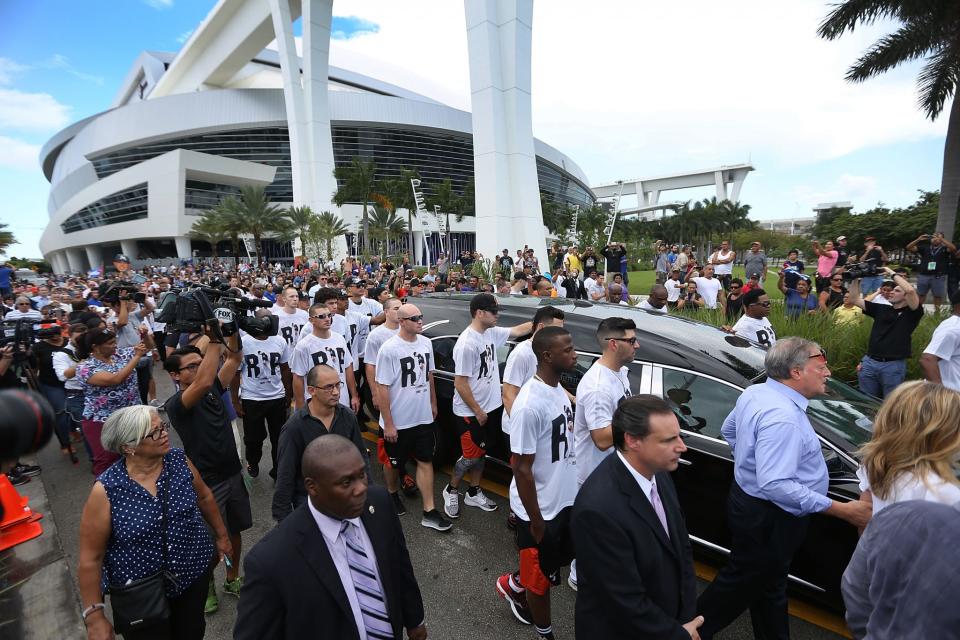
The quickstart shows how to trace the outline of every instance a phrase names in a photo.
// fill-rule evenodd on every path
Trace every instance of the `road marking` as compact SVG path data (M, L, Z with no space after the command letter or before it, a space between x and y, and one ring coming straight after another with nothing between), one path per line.
M846 638L854 638L847 627L843 617L815 606L806 602L791 598L787 601L789 614L816 626L820 627ZM695 560L695 570L697 577L708 582L713 582L718 572L718 568ZM484 490L496 494L505 499L509 499L509 489L500 484L482 478L481 486ZM362 434L363 438L375 444L378 438L377 434L368 431ZM439 471L449 475L452 473L452 467L444 464ZM367 426L375 431L379 428L379 424L368 421Z

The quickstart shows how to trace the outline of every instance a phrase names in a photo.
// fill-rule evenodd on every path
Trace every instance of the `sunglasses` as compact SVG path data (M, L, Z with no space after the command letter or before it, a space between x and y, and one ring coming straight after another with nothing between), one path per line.
M770 301L766 301L764 302L755 302L750 304L760 306L767 308L771 306L771 305Z
M178 372L181 372L187 370L194 371L198 369L200 365L200 363L192 363L190 364L180 368L178 368Z
M423 318L422 314L418 315L416 315L407 317L399 318L399 320L408 320L416 323L421 322L422 322Z
M329 313L325 314L319 314L311 316L310 315L310 319L324 320L325 319L329 318L333 315Z
M499 313L499 308L494 308L490 309L482 309L482 310L492 314L494 315L498 315Z
M825 363L827 360L827 353L825 349L821 348L817 354L811 355L810 355L808 359L821 358L822 358Z
M730 290L738 290L741 288L740 285L730 285Z

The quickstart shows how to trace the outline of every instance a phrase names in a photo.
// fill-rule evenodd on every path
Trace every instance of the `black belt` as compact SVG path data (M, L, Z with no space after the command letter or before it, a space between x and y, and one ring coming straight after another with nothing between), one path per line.
M65 389L65 395L68 396L83 395L83 392L84 393L82 389L79 390L75 389Z
M903 357L887 357L875 356L868 354L868 357L875 361L880 362L888 362L904 360L907 358Z

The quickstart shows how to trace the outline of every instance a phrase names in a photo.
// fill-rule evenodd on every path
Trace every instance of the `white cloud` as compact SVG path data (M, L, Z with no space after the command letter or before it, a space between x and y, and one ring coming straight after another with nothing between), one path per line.
M0 128L7 129L23 129L39 131L55 130L64 126L70 121L70 108L60 103L50 95L45 93L28 93L13 89L0 88Z
M182 45L188 40L195 30L191 28L191 29L185 31L179 35L176 39L177 42Z
M4 136L0 136L0 149L4 149L0 156L0 167L17 170L34 172L38 171L39 166L38 161L40 146L32 144L16 139Z
M816 29L828 9L821 0L797 0L791 3L745 0L723 3L704 0L658 4L597 0L588 9L573 0L554 0L534 4L532 58L534 134L575 159L593 182L745 161L750 154L766 157L784 168L808 165L866 148L945 135L946 118L931 124L916 107L915 65L856 86L843 81L844 72L864 48L889 28L886 24L858 30L835 43L818 39ZM390 0L338 0L337 13L375 18L380 32L331 44L331 62L422 92L458 108L469 109L469 73L463 4L446 0L421 0L416 11Z
M853 201L863 203L869 203L876 202L877 190L877 180L873 177L843 173L833 183L816 187L808 185L798 185L794 187L792 192L793 200L800 209L809 211L816 205L829 202Z
M27 69L27 67L7 58L0 57L0 85L7 85L11 83L13 76Z
M173 7L174 1L172 0L142 0L145 4L155 9L167 9Z
M54 54L50 59L45 62L37 66L44 68L62 70L71 75L83 81L92 83L101 86L104 84L104 77L86 73L77 70L72 64L66 56L59 54Z

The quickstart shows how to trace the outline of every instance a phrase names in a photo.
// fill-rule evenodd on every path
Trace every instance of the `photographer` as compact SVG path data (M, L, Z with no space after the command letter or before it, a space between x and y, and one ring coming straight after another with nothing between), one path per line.
M185 453L196 466L202 479L212 492L227 528L232 549L222 590L238 597L243 582L239 576L241 549L241 532L252 527L252 516L248 494L242 478L242 467L235 443L230 415L224 401L224 394L242 361L242 350L236 333L226 338L227 356L221 365L224 344L218 332L205 327L205 333L209 341L203 356L196 347L188 346L178 348L167 356L164 367L179 390L165 402L164 407L171 424L182 440ZM214 582L210 581L205 612L211 613L219 607Z
M16 377L13 365L15 356L13 343L0 348L0 389L25 389L25 385ZM15 487L30 482L30 477L38 475L41 470L39 466L22 464L19 460L5 472L9 480Z
M945 239L941 231L933 234L923 234L906 246L906 250L917 254L920 260L917 281L917 293L922 303L926 298L928 291L932 291L935 313L939 314L940 306L947 295L947 273L951 256L957 250L955 245Z
M152 357L148 354L155 348L152 335L141 327L144 321L145 316L153 311L154 305L145 298L142 306L133 300L129 290L123 289L117 293L116 299L109 295L107 301L116 315L113 328L117 336L117 347L122 349L135 346L142 341L146 346L147 354L142 357L137 365L137 372L138 390L141 404L147 404L149 387L152 376Z
M861 391L879 398L885 397L906 378L906 359L911 356L911 336L924 314L917 292L907 280L888 267L884 267L883 272L894 280L895 286L889 297L890 306L862 300L860 279L853 279L849 286L849 302L863 309L864 313L874 319L869 339L868 352L863 358L858 373L859 387Z

